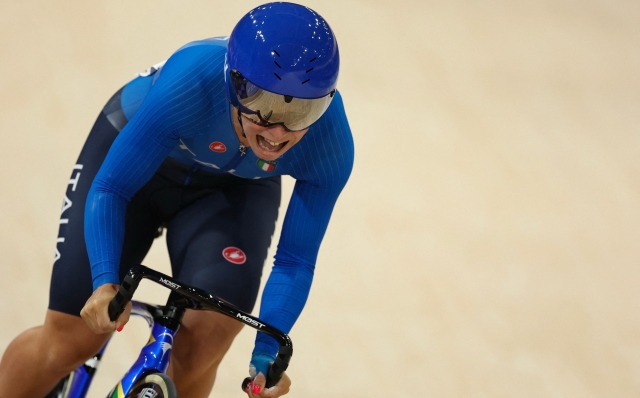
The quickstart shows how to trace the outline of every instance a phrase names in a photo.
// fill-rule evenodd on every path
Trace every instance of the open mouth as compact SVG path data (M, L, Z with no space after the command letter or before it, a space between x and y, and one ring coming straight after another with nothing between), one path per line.
M279 151L289 142L287 141L281 142L277 142L271 141L258 134L256 136L258 145L264 150L268 152L274 152L274 153Z

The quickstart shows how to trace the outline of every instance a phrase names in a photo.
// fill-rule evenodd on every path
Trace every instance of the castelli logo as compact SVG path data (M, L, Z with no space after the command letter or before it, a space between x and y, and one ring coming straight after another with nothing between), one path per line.
M215 141L217 142L212 142L209 146L210 150L211 150L218 153L222 153L226 151L226 146L221 142Z
M234 264L241 264L245 263L246 259L246 255L241 249L234 247L226 247L222 252L224 258L230 262Z

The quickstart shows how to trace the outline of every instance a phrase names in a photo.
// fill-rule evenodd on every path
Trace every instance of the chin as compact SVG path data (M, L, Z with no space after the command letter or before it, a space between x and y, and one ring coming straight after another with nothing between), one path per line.
M268 153L263 151L259 149L256 151L254 147L254 153L260 158L264 160L276 160L284 154L287 150L287 147L282 150L281 150L276 153Z

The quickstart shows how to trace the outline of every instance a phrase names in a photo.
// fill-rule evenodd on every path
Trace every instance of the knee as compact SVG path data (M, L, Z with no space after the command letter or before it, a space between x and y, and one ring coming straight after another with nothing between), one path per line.
M90 331L79 317L74 317L72 324L62 324L59 322L49 322L45 321L45 325L40 336L40 345L43 355L43 360L46 361L49 368L62 369L69 373L95 355L106 342L108 339L108 335L97 335Z
M44 344L45 348L43 358L47 363L47 367L53 369L64 369L66 373L70 372L78 367L95 355L101 349L101 344L97 344L90 342L83 341L79 339L75 342L70 344L63 339L48 339Z
M180 331L176 336L172 358L185 368L206 368L217 367L230 347L234 339L241 329L242 324L230 318L219 314L207 312L188 312L185 316Z
M46 363L45 367L48 369L57 369L66 374L77 368L88 359L80 356L81 355L74 355L75 353L65 349L64 347L58 347L54 345L50 345L46 353L43 357L43 359Z

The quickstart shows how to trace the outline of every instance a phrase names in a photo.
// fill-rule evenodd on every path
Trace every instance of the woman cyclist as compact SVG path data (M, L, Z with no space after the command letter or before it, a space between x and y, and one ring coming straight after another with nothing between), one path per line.
M43 325L23 332L8 347L0 364L0 396L4 398L44 396L64 376L96 353L115 329L121 330L128 320L130 308L114 323L107 318L107 307L129 266L141 263L158 232L165 228L173 276L187 284L197 286L232 303L245 311L251 311L257 297L262 269L274 230L280 201L280 175L290 175L296 180L271 273L263 293L259 317L288 333L304 307L310 289L317 254L336 201L352 170L353 143L340 94L336 90L339 66L338 42L326 21L312 9L290 3L268 3L252 10L238 22L230 37L200 40L181 47L165 62L149 69L117 92L104 107L90 133L72 173L63 204L56 255L51 280L49 308ZM168 372L175 382L180 396L194 398L209 396L218 366L242 325L217 313L188 311L175 341ZM271 337L258 333L250 361L250 374L255 377L247 392L250 397L276 397L288 393L290 381L286 375L273 389L265 390L264 375L279 346Z

